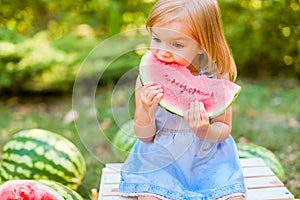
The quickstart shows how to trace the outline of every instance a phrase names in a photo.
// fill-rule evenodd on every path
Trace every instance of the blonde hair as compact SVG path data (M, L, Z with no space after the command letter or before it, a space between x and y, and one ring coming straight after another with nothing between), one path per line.
M145 26L151 31L151 27L161 25L176 20L181 21L187 25L192 34L193 39L201 45L206 51L210 57L216 64L218 68L219 77L225 77L232 81L235 81L237 74L236 65L232 56L223 32L219 7L216 0L159 0L152 9L149 15Z

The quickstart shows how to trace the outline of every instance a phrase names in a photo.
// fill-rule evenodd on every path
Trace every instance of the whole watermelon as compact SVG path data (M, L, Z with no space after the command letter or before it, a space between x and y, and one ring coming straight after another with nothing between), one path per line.
M1 200L84 200L78 193L71 189L57 182L48 180L10 180L0 185L0 194Z
M284 169L276 155L273 153L268 149L262 146L257 145L252 143L237 143L238 153L239 157L242 158L250 158L257 157L262 158L265 162L280 180L283 180L285 175L285 173Z
M122 125L116 134L113 139L113 145L114 145L116 150L115 153L118 158L120 161L124 161L130 151L130 150L137 139L137 138L134 133L134 122L133 120L129 120Z
M55 133L41 129L31 129L18 132L14 135L4 144L2 152L2 157L1 172L0 176L3 181L14 179L36 179L34 180L44 179L53 180L61 183L71 188L76 190L83 180L86 170L86 166L85 161L81 153L76 146L64 137Z

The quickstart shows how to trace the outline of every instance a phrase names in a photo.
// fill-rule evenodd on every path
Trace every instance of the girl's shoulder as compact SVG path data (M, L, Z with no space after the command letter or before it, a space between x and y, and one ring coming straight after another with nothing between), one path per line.
M231 77L232 75L230 72L230 70L235 68L235 64L233 67L229 68L226 70L221 67L217 65L216 61L214 61L209 57L207 53L203 53L198 55L199 63L198 69L199 71L199 75L205 75L210 78L216 78L229 80L233 80L235 79Z
M199 73L199 75L204 75L208 77L209 78L219 78L218 74L218 70L216 64L213 63L213 64L209 66L209 65L204 66L200 66Z
M204 75L208 77L209 78L216 78L230 80L230 76L229 73L221 74L219 73L217 69L209 70L210 71L203 69L201 69L199 73L199 75Z
M229 73L226 73L222 75L221 74L220 78L228 80L230 80L230 76Z

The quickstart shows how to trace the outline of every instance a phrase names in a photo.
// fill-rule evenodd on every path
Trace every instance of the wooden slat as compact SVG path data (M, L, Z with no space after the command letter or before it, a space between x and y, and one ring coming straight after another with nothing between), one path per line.
M102 196L117 196L119 195L118 188L119 184L117 183L115 184L104 184L101 191L102 191Z
M243 158L241 159L240 160L241 165L243 168L248 167L256 167L267 166L267 164L262 160L264 159L258 158Z
M119 173L120 171L120 169L110 168L111 167L106 167L102 169L107 173Z
M287 188L283 187L275 188L265 188L248 190L247 193L247 200L290 200L294 199L294 197Z
M107 197L102 197L101 200L135 200L138 198L134 197L128 197L114 196L105 196Z
M264 177L266 176L262 177L259 177L245 178L245 184L248 189L266 188L266 187L270 188L271 187L282 187L285 185L277 178L279 177L273 176Z
M267 167L256 167L242 168L243 173L244 177L252 177L269 176L274 176L274 174L270 168L266 166Z
M120 177L121 179L120 173L103 173L102 176L102 180L100 180L106 184L110 184L119 183L120 181Z
M106 163L106 168L109 168L113 170L120 170L123 165L123 163L108 163L107 165Z
M244 177L245 177L245 182L247 189L247 200L267 200L290 200L294 199L293 195L289 191L279 179L275 175L272 171L261 158L248 158L246 159L240 159L241 163ZM123 164L121 163L110 163L105 165L107 166L102 169L102 174L100 186L99 196L99 200L135 200L138 198L128 198L119 196L118 188L120 179L120 170Z

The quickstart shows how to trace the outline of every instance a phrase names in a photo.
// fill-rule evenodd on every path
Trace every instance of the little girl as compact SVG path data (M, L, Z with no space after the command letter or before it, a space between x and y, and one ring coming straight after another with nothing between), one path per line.
M136 84L136 107L134 121L135 134L139 138L132 149L121 171L121 182L119 188L120 194L124 196L134 196L141 200L171 199L175 200L186 199L196 200L221 199L244 199L246 189L235 143L230 133L232 126L232 107L228 108L223 114L210 119L201 102L192 102L189 109L185 111L184 117L177 116L160 107L158 103L164 95L161 85L153 83L142 86L138 76ZM216 0L159 0L153 8L148 18L146 25L152 36L150 50L156 58L166 63L176 63L186 67L195 75L206 74L210 77L227 79L234 81L236 77L236 67L223 34L218 4Z

